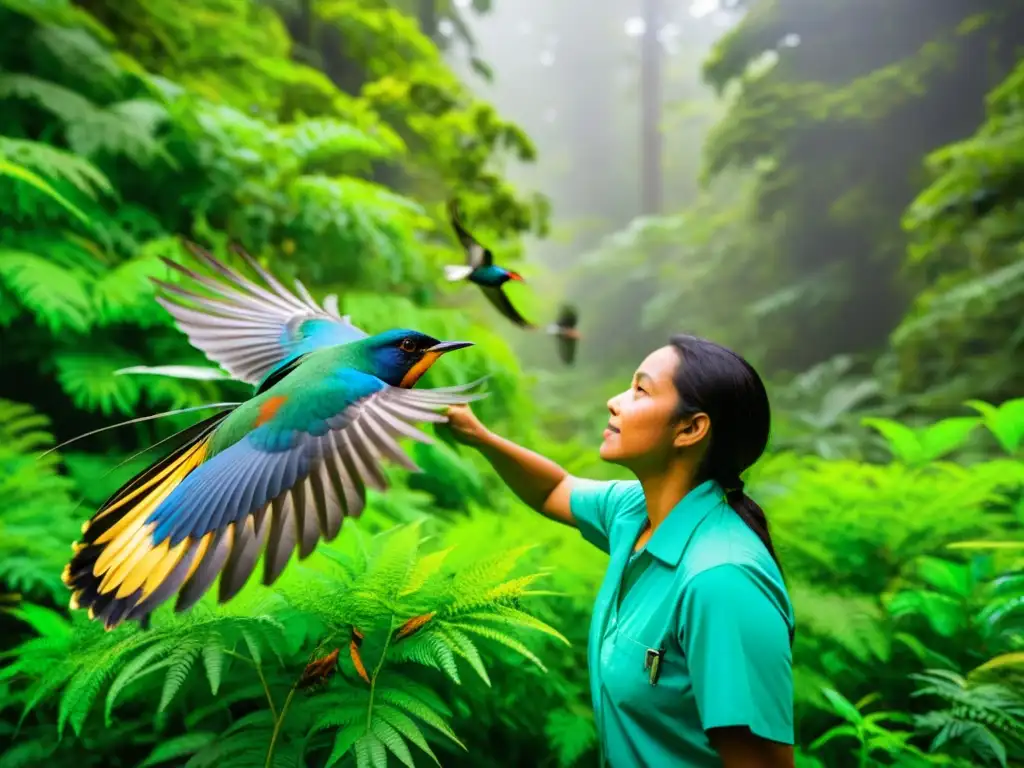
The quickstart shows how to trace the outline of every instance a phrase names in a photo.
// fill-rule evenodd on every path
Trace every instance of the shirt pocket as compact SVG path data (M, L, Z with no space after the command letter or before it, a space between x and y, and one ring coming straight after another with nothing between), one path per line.
M611 700L618 706L627 711L650 714L652 709L674 709L678 706L679 686L685 679L683 660L678 650L663 633L646 633L638 637L635 633L620 631L606 646L602 677ZM646 664L649 649L656 651L662 648L664 652L658 662L659 667L656 682L652 686L650 665Z

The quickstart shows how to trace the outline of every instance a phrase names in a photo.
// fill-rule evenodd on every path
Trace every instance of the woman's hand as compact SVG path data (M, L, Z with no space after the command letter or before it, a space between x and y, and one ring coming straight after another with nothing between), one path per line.
M487 433L487 429L479 420L467 404L449 406L446 412L448 423L456 440L466 445L475 446L479 445Z

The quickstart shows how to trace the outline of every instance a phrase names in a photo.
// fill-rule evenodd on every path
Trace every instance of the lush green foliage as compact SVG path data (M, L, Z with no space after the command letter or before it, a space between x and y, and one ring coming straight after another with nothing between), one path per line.
M113 374L134 364L204 363L153 301L150 276L170 277L158 256L182 259L181 236L224 252L229 241L241 242L284 279L302 278L318 298L330 293L369 331L399 324L478 342L428 374L438 386L489 375L491 396L476 409L487 423L586 477L614 476L593 454L606 397L625 383L584 367L570 377L524 370L486 302L465 303L436 274L458 255L440 204L452 191L504 261L518 257L520 234L546 228L543 200L527 201L494 168L503 155L532 159L530 139L465 90L417 25L423 6L375 1L145 3L126 13L117 2L0 2L0 347L0 605L0 767L182 765L589 765L596 756L585 656L592 601L606 562L573 531L541 519L514 500L479 456L446 442L409 448L425 474L389 470L395 485L311 558L291 564L273 590L253 583L225 607L207 598L183 616L161 609L148 633L125 626L109 634L68 610L59 574L83 518L153 455L138 452L196 418L192 413L98 434L48 453L61 440L130 416L246 396L236 383ZM1010 46L1009 17L903 12L888 25L853 24L852 5L758 0L707 62L707 77L732 89L705 158L712 172L738 165L686 212L636 222L582 262L591 303L629 302L649 336L608 333L602 355L635 364L636 350L681 327L745 346L767 361L818 365L772 382L776 428L770 452L751 473L749 488L768 511L797 611L796 671L799 765L1009 766L1024 761L1024 548L1024 400L1020 400L1020 235L1017 220L1021 70L996 61L1000 83L981 83L962 61L979 46ZM903 254L900 214L910 240L907 281L919 291L884 355L859 354L880 328L823 347L850 305L892 278ZM980 102L943 123L944 89ZM786 30L804 35L801 45L755 63ZM871 151L878 136L925 123L928 131ZM584 330L598 338L621 318L589 312ZM433 20L460 18L455 4L435 3ZM607 279L627 259L636 280ZM825 25L844 34L818 39L810 32ZM984 124L979 95L993 85ZM807 271L812 262L840 281ZM738 299L720 301L725 283Z
M627 320L645 326L644 342L657 343L681 329L713 336L743 351L777 382L840 355L851 362L851 373L875 380L878 391L873 401L907 417L946 415L967 397L1010 398L1020 393L1020 255L1017 228L1018 170L1020 5L1000 0L938 11L928 2L901 4L856 1L746 0L743 15L716 45L704 65L705 78L720 94L726 112L709 133L703 155L705 190L683 209L631 223L582 260L578 272L604 303L644 307ZM618 341L622 316L589 319L584 330ZM624 365L634 365L626 339L608 352ZM637 278L623 285L622 270Z

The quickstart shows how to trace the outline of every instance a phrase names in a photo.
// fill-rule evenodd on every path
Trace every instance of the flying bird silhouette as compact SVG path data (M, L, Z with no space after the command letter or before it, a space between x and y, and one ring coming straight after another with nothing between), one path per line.
M299 560L310 556L321 539L329 541L337 537L345 517L359 517L365 506L366 486L382 492L389 487L380 467L385 459L419 472L397 442L402 436L429 443L433 440L414 426L416 422L446 422L442 408L486 396L468 391L478 383L435 389L411 389L441 355L472 345L467 341L442 341L412 329L394 329L370 336L338 313L336 297L330 296L319 306L299 281L293 294L242 250L240 254L265 283L264 288L195 247L191 251L223 278L218 281L167 260L169 266L213 294L209 296L155 279L162 292L157 298L194 345L233 377L256 387L253 396L180 432L178 447L127 482L85 523L62 580L72 590L71 607L85 609L109 629L131 619L147 627L151 612L177 593L176 611L186 610L199 600L220 576L218 601L231 600L249 579L260 556L264 554L263 584L274 584L297 548Z
M525 282L522 276L518 273L495 264L492 252L477 241L475 237L467 231L460 221L456 201L449 201L448 205L451 224L466 254L466 265L445 265L444 270L446 279L452 282L468 280L479 286L483 293L502 314L518 326L528 329L533 329L533 325L522 316L511 303L503 288L510 281Z

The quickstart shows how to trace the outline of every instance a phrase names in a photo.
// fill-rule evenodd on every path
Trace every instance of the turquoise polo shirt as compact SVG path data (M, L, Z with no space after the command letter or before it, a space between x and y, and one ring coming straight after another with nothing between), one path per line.
M603 762L615 768L683 766L697 768L723 765L705 731L718 726L746 726L760 737L787 744L794 742L793 697L790 633L794 626L793 610L779 570L759 538L730 507L719 484L709 480L686 494L635 556L632 551L646 521L645 497L638 481L577 481L571 496L571 510L583 537L611 557L595 604L588 640L588 662L593 708L600 738ZM648 650L662 651L658 678L653 686L644 660Z

